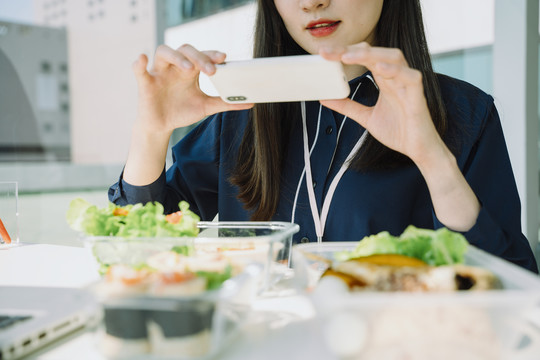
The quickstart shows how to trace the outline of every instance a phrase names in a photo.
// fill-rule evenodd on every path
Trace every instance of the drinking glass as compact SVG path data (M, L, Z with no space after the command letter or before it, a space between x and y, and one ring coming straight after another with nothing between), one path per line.
M15 181L0 181L0 246L6 246L18 244L19 242L18 213L18 183Z

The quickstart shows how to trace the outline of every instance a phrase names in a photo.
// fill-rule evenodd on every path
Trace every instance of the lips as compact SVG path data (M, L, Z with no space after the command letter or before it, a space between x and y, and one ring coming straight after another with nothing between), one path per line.
M311 22L306 26L306 30L308 30L312 36L317 37L323 37L328 36L335 32L340 25L341 21L330 20L326 19L319 19Z

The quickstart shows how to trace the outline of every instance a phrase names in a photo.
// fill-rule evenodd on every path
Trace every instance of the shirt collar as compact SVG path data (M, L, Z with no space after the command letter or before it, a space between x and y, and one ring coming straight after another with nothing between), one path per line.
M355 96L355 101L367 106L374 106L376 103L378 98L379 92L378 88L374 80L371 72L367 70L364 74L349 81L349 85L351 89L351 93L358 85L361 81L361 84Z

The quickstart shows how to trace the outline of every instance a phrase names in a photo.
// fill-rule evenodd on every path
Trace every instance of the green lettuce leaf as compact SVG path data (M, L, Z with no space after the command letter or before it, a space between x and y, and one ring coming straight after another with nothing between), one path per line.
M88 209L92 204L81 198L77 198L72 200L70 204L69 208L66 214L66 219L69 225L75 230L79 231L83 231L83 227L81 223L83 221L84 215Z
M355 249L351 251L335 253L335 260L343 261L358 257L379 254L398 254L417 258L429 264L434 266L455 264L464 262L465 257L468 247L468 242L462 234L451 231L446 228L441 228L437 230L425 229L420 229L411 225L398 237L393 236L386 232L382 232L375 235L368 236L361 240Z
M398 253L398 249L397 238L393 236L388 232L384 231L374 235L364 237L359 244L354 250L335 253L334 255L337 261L344 261L353 258L367 256L375 254L394 254Z
M196 271L196 275L200 277L205 277L207 280L207 289L210 290L217 289L227 280L232 277L232 267L228 264L223 273L218 272L200 271Z
M118 206L112 203L102 209L89 203L83 199L77 198L71 202L66 215L66 219L71 228L91 236L115 236L128 238L143 237L167 237L196 236L199 231L197 224L200 218L189 209L189 204L183 201L178 204L182 215L182 220L175 224L169 223L166 219L163 206L156 202L123 206Z

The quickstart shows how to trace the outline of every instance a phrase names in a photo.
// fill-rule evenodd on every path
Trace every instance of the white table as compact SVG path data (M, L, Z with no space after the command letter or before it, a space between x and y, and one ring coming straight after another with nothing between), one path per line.
M88 250L84 248L41 244L23 244L19 246L14 246L0 251L0 286L36 286L81 288L95 281L99 278L93 261Z
M220 354L219 359L233 360L250 359L272 360L279 359L336 359L325 346L318 321L314 316L313 306L305 296L293 296L283 298L261 299L256 301L253 308L256 312L255 320L246 325L238 338ZM74 247L39 244L27 244L0 251L0 286L41 286L82 288L99 279L96 268L90 253L87 249ZM29 359L44 359L48 360L67 359L103 359L95 346L92 332L79 331L46 347L30 356Z

